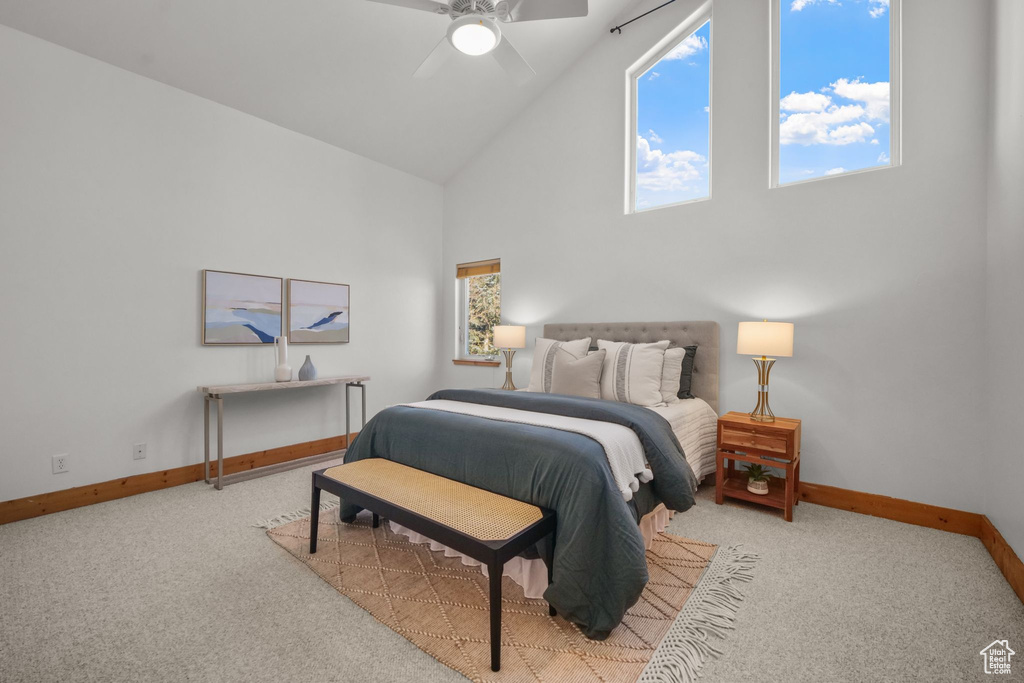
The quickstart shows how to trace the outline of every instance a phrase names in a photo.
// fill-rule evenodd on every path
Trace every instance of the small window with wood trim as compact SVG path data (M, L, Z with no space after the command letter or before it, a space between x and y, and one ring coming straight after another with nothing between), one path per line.
M495 360L498 352L493 345L493 328L501 322L501 285L500 258L457 264L457 293L458 301L457 338L457 359L478 360Z

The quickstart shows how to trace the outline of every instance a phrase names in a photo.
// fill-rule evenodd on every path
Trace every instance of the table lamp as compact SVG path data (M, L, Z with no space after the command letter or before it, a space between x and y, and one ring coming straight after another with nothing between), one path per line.
M752 420L760 422L775 422L775 417L769 406L768 396L769 374L776 360L767 356L791 357L793 353L794 324L784 322L769 322L765 320L761 322L740 322L738 329L737 354L754 356L753 360L758 370L758 398L756 408L749 414Z
M502 390L516 390L512 377L512 360L516 349L526 348L526 326L505 325L496 325L494 329L493 345L497 348L502 349L506 360L506 378Z

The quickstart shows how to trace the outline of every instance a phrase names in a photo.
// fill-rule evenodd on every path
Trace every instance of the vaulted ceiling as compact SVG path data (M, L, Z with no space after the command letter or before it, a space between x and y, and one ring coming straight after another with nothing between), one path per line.
M451 20L444 16L357 0L0 0L0 23L111 64L195 94L438 183L446 180L594 42L608 34L608 29L634 0L591 0L589 17L503 25L503 30L538 73L528 85L519 87L489 58L456 57L441 73L425 81L410 76L444 34Z

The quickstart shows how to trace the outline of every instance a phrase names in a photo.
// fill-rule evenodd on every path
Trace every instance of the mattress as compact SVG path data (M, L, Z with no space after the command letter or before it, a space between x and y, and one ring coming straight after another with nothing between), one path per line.
M699 398L681 400L672 404L650 407L649 409L659 414L667 420L683 448L683 452L695 475L698 483L708 474L714 472L716 468L717 430L717 415L708 403Z

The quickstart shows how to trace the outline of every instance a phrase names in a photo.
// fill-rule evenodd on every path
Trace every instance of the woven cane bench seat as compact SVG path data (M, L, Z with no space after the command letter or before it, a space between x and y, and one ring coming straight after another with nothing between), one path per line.
M480 540L505 540L519 533L541 519L543 514L539 507L381 458L371 458L326 469L323 476L333 479Z
M488 569L490 623L491 666L494 671L500 670L501 620L501 579L505 562L528 548L547 539L546 561L549 583L552 579L556 522L554 511L546 509L381 458L368 458L314 472L312 483L310 539L310 554L316 554L319 524L321 489L337 495L346 503L367 509L373 514L372 527L378 528L381 516L483 563ZM551 617L556 615L555 607L549 606Z

